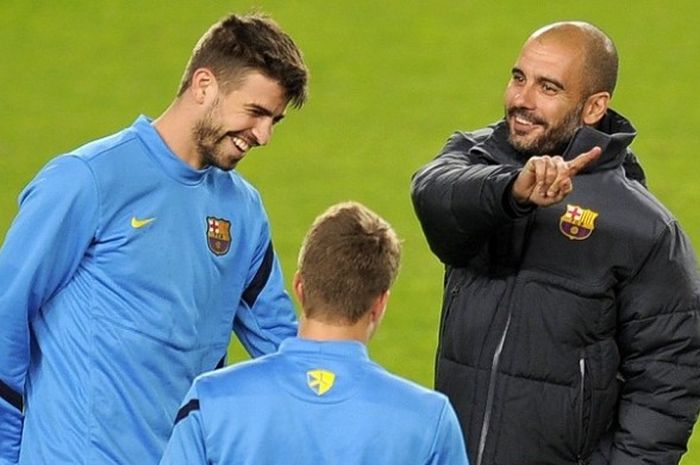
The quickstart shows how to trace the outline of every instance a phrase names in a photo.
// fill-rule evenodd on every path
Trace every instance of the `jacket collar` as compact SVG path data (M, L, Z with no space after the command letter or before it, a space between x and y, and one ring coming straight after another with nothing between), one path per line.
M603 151L600 157L582 172L587 172L613 168L622 164L628 147L636 135L636 130L628 119L609 108L606 114L596 127L585 126L578 129L562 156L565 160L569 160L597 145L601 147ZM512 164L515 160L524 164L528 157L514 149L508 142L508 131L505 120L501 120L490 126L493 132L481 142L473 146L471 151L479 154L499 164Z

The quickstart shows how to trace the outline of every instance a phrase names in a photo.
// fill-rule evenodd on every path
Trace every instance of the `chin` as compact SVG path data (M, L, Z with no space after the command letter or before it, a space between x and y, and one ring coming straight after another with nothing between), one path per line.
M230 171L236 168L238 163L244 158L239 156L234 155L228 156L220 154L218 154L209 157L209 165L217 168L224 171Z
M221 164L221 163L214 165L217 168L224 171L229 171L233 170L237 167L238 161L236 161L229 163L225 164Z
M511 133L508 139L509 144L519 152L528 153L535 144L536 141L527 138L519 135Z

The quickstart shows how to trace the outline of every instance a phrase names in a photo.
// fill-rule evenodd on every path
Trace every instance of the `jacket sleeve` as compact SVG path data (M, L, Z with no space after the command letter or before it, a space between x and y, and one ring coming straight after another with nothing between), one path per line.
M44 304L71 279L93 237L96 228L97 204L95 183L90 170L82 160L71 156L64 156L51 161L35 178L20 195L20 209L8 232L0 256L0 464L17 463L22 432L25 381L29 364L31 323Z
M432 452L427 462L428 465L469 465L466 450L462 433L456 414L449 401L445 399L444 407L439 419L436 434L433 443Z
M618 341L622 357L621 372L624 379L619 408L618 429L615 434L610 464L614 465L651 464L676 464L684 452L700 406L700 284L694 252L687 238L676 223L672 222L660 237L636 275L619 292L619 320Z
M273 247L266 215L263 210L263 216L265 220L250 271L246 287L241 298L234 322L234 331L244 347L251 356L255 357L276 351L280 343L285 339L296 335L297 329L297 321L294 307L288 294L285 289L283 276L280 264Z
M415 174L412 180L411 195L415 211L431 249L443 263L453 266L464 266L477 252L493 231L501 225L528 214L533 209L520 207L515 203L510 192L520 167L488 163L481 157L469 151L476 141L459 132L452 135L439 155Z
M159 465L206 465L210 463L207 457L205 442L203 419L195 383L186 396L176 418L174 427Z

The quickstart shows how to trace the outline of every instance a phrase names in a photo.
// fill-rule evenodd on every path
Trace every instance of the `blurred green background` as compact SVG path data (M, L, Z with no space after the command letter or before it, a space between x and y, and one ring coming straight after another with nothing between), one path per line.
M700 101L696 93L700 53L700 33L696 25L700 15L695 1L458 1L356 0L352 1L288 0L178 2L76 1L1 1L0 5L0 152L0 238L4 236L17 209L15 197L48 158L130 124L139 113L157 117L171 101L193 44L210 24L229 11L246 12L257 9L271 14L302 48L312 73L310 102L300 111L290 111L268 148L254 150L239 169L262 191L272 223L275 243L289 282L294 269L298 245L314 217L332 203L350 199L361 201L389 219L405 242L404 260L384 324L369 348L374 358L390 370L430 387L442 288L442 268L428 250L410 206L408 190L411 173L434 156L452 130L479 128L502 117L502 94L522 41L537 27L556 20L579 19L593 22L609 33L618 46L621 59L620 80L612 106L632 120L640 133L633 146L646 170L650 189L675 213L696 246L700 248L700 190L692 177L700 171ZM700 432L682 464L700 463ZM245 357L235 343L230 351L233 360Z

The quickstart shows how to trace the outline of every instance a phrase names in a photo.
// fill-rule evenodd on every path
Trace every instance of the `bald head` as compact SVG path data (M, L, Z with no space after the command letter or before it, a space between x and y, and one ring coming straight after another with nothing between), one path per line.
M612 95L616 85L618 70L618 55L614 44L610 38L598 28L589 23L578 21L568 21L549 24L535 31L528 39L527 44L533 41L541 43L550 43L554 42L569 47L573 50L579 50L583 57L581 73L584 79L584 88L588 95L600 92L607 92Z

